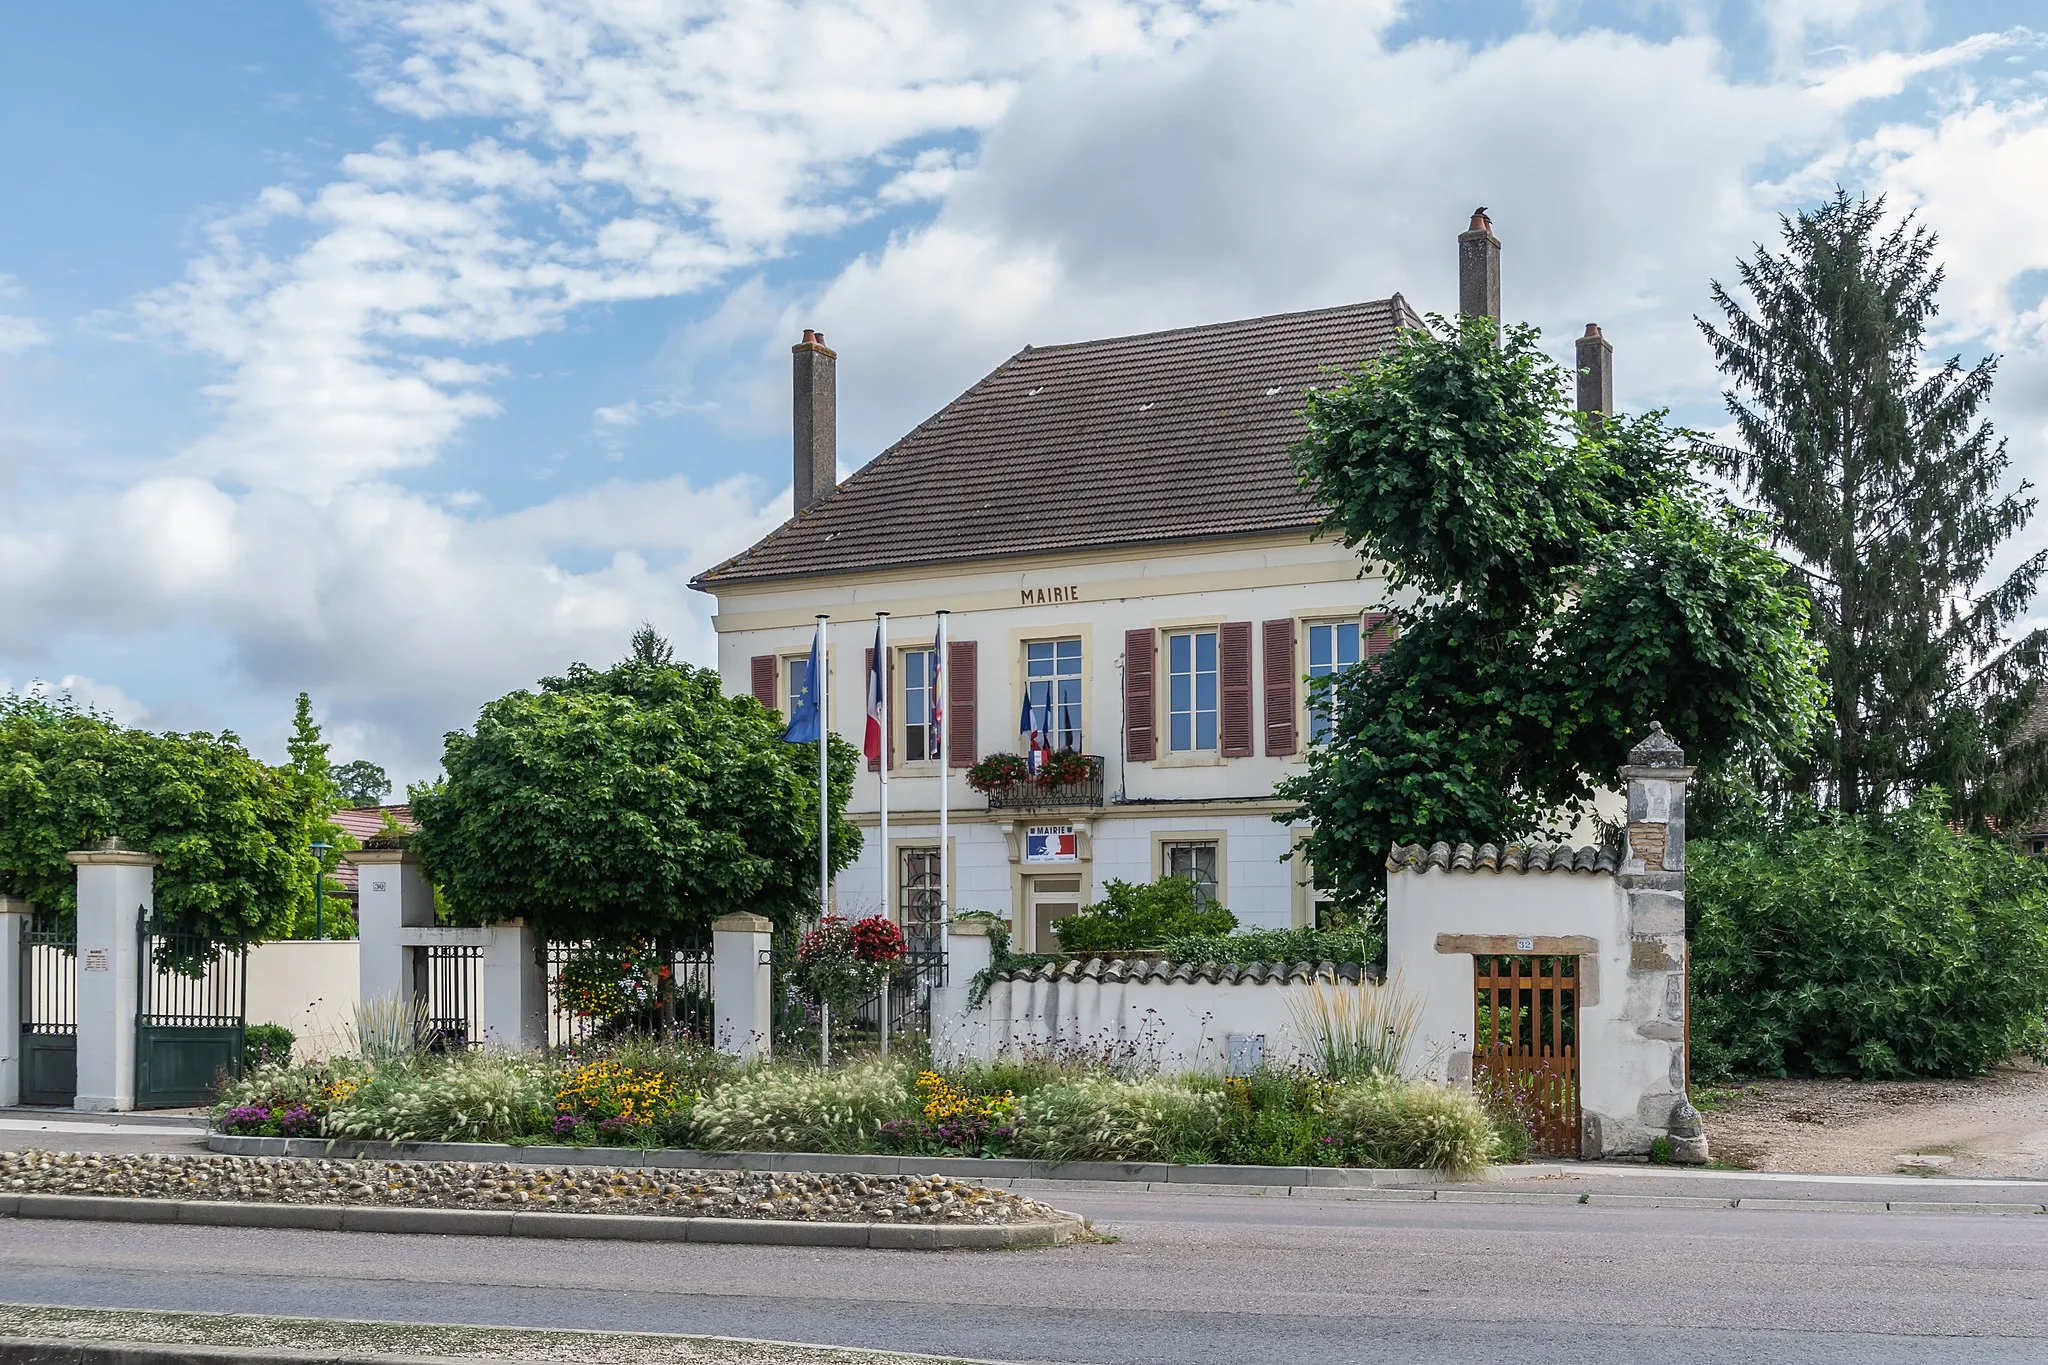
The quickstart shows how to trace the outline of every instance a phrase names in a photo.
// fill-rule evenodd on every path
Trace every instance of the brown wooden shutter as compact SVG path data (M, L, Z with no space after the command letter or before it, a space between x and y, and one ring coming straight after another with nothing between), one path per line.
M1220 625L1218 641L1220 755L1224 757L1248 757L1254 754L1255 719L1253 677L1253 624L1249 622L1230 622Z
M1126 631L1124 689L1126 744L1126 760L1130 762L1152 762L1156 753L1156 633L1150 628Z
M1262 641L1263 695L1265 718L1265 751L1268 756L1288 756L1297 752L1296 697L1296 627L1293 619L1276 619L1263 622Z
M948 641L947 684L949 713L946 722L946 740L949 766L970 768L977 760L978 641Z
M753 695L765 708L775 709L777 705L778 671L779 658L775 655L755 656L751 659L751 690Z
M1387 653L1392 648L1396 618L1392 612L1368 612L1363 615L1361 627L1361 655L1364 660L1374 660Z

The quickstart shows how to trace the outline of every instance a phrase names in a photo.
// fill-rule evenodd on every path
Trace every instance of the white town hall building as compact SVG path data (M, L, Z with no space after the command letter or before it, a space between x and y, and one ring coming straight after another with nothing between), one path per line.
M876 847L880 785L872 764L860 773L848 816L865 829L866 848L834 884L840 914L889 913L915 934L938 919L939 782L948 782L952 911L991 910L1010 919L1019 950L1056 950L1048 925L1100 896L1105 882L1184 874L1251 928L1313 923L1315 898L1274 784L1300 770L1320 719L1307 710L1307 679L1368 657L1387 640L1385 581L1333 538L1316 538L1319 512L1297 486L1288 451L1303 434L1302 394L1386 350L1420 316L1398 292L1383 301L1021 351L836 487L834 353L811 331L794 348L796 516L746 551L698 576L693 585L717 597L718 665L726 686L786 712L804 676L817 613L829 613L831 726L858 745L865 722L865 667L879 611L890 613L890 848ZM1026 697L1054 722L1056 747L1101 757L1100 781L979 794L964 781L967 767L993 751L1022 752ZM1499 317L1499 243L1482 215L1460 237L1460 311ZM925 757L930 652L939 610L950 611L951 708L945 769ZM1611 410L1610 351L1593 327L1579 345L1580 407Z

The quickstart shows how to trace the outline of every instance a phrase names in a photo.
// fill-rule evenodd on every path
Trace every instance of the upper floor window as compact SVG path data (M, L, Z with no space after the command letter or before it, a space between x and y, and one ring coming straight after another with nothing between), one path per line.
M783 711L787 714L793 714L798 698L802 696L808 683L809 655L799 655L783 659L785 689Z
M1081 750L1083 733L1082 644L1079 638L1026 643L1026 698L1033 728L1044 730L1053 750Z
M935 735L932 728L933 708L937 701L935 690L937 670L937 654L930 650L911 650L902 655L903 696L902 711L906 761L922 761L936 757Z
M1209 630L1170 633L1167 638L1168 672L1169 750L1174 753L1212 751L1218 748L1218 664L1217 631Z
M1313 680L1333 675L1342 669L1359 662L1362 656L1362 638L1360 621L1346 621L1311 624L1308 628L1308 676L1311 681L1311 696L1321 693L1320 700L1312 700L1309 710L1309 730L1311 742L1320 742L1326 738L1331 727L1328 685L1317 689Z

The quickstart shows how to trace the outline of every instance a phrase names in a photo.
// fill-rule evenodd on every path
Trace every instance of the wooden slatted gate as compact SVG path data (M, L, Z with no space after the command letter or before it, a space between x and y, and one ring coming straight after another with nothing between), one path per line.
M1576 1157L1580 1152L1580 1112L1576 956L1480 955L1474 957L1476 997L1474 1081L1493 1102L1510 1108L1531 1132L1533 1154Z

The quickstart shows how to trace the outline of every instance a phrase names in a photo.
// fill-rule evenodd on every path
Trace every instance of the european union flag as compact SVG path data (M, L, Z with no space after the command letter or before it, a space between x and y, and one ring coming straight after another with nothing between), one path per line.
M799 743L817 743L821 738L819 690L823 676L822 659L823 627L819 624L801 686L792 701L789 723L784 736L785 741Z

